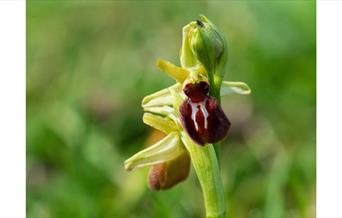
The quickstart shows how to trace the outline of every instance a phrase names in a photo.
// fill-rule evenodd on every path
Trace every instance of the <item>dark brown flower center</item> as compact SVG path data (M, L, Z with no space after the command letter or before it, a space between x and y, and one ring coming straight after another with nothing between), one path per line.
M205 82L199 82L201 83L186 84L183 90L188 97L189 98L185 99L180 108L181 121L184 128L188 134L197 144L202 145L206 143L215 143L221 140L225 137L230 126L230 122L224 113L222 109L215 98L208 95L209 89L209 85Z
M209 90L209 86L207 82L203 81L202 81L198 83L189 83L184 86L183 91L193 102L199 102L204 100L208 95Z

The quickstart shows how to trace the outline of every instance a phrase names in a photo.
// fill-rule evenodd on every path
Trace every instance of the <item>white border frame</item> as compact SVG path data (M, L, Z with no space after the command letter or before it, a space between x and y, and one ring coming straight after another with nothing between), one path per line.
M317 5L317 83L317 175L317 217L342 217L342 123L342 45L342 1L328 1L318 0Z
M25 99L26 35L25 28L26 4L24 0L19 1L0 1L0 98L1 102L0 109L0 171L1 175L0 194L0 217L26 217L25 182L26 178L25 168L26 164L25 149ZM317 103L317 217L342 217L342 118L342 84L342 1L328 1L318 0L317 6Z
M0 162L0 217L26 217L26 212L25 197L26 187L25 182L26 178L25 169L26 164L25 133L25 90L25 71L26 65L25 60L26 34L25 30L26 12L26 1L0 1L0 96Z

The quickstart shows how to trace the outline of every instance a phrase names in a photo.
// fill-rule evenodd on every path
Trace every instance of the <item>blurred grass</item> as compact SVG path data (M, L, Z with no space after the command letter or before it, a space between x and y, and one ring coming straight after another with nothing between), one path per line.
M155 61L159 56L179 64L178 57L181 42L181 28L200 14L205 14L225 33L229 46L229 56L226 79L245 81L251 86L253 93L249 96L229 96L222 99L224 109L232 123L232 128L222 148L222 175L228 202L228 217L315 217L315 169L316 58L316 1L128 1L27 1L27 217L201 217L204 213L200 189L193 171L187 181L166 192L151 192L146 185L147 170L140 170L129 173L123 171L123 161L144 146L154 134L150 128L142 123L141 99L146 95L174 83L155 68Z

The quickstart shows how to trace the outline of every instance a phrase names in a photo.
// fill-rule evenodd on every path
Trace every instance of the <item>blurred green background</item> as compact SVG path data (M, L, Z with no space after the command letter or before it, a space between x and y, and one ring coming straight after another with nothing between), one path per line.
M157 133L143 123L140 102L144 96L173 84L172 80L156 69L155 61L159 56L178 64L182 27L203 13L224 32L229 44L229 58L225 78L229 80L243 81L249 84L253 91L250 96L230 96L222 98L223 108L233 125L222 147L222 176L228 203L228 217L236 218L241 217L279 218L284 217L315 217L316 140L315 136L316 124L316 5L315 1L127 1L27 1L27 217L204 217L204 210L200 187L193 169L188 180L167 191L151 192L146 185L148 168L127 173L123 169L123 161L158 137Z

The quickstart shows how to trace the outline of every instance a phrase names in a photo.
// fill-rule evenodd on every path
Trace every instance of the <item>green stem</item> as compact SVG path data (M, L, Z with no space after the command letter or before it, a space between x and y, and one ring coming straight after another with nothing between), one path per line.
M221 143L217 143L213 144L213 145L216 155L216 157L218 161L219 169L220 167L220 155L221 147Z
M215 97L219 104L221 104L221 97L220 92L222 81L223 80L216 76L215 75L219 74L217 73L210 73L212 74L208 74L208 78L210 87L210 96L211 96ZM213 144L216 154L218 161L220 158L220 151L221 145L220 143L217 143Z
M182 137L191 157L192 162L200 183L203 193L206 212L206 218L221 218L225 217L226 207L222 182L221 179L218 161L216 155L214 148L212 144L208 144L202 147L196 144L184 133Z

